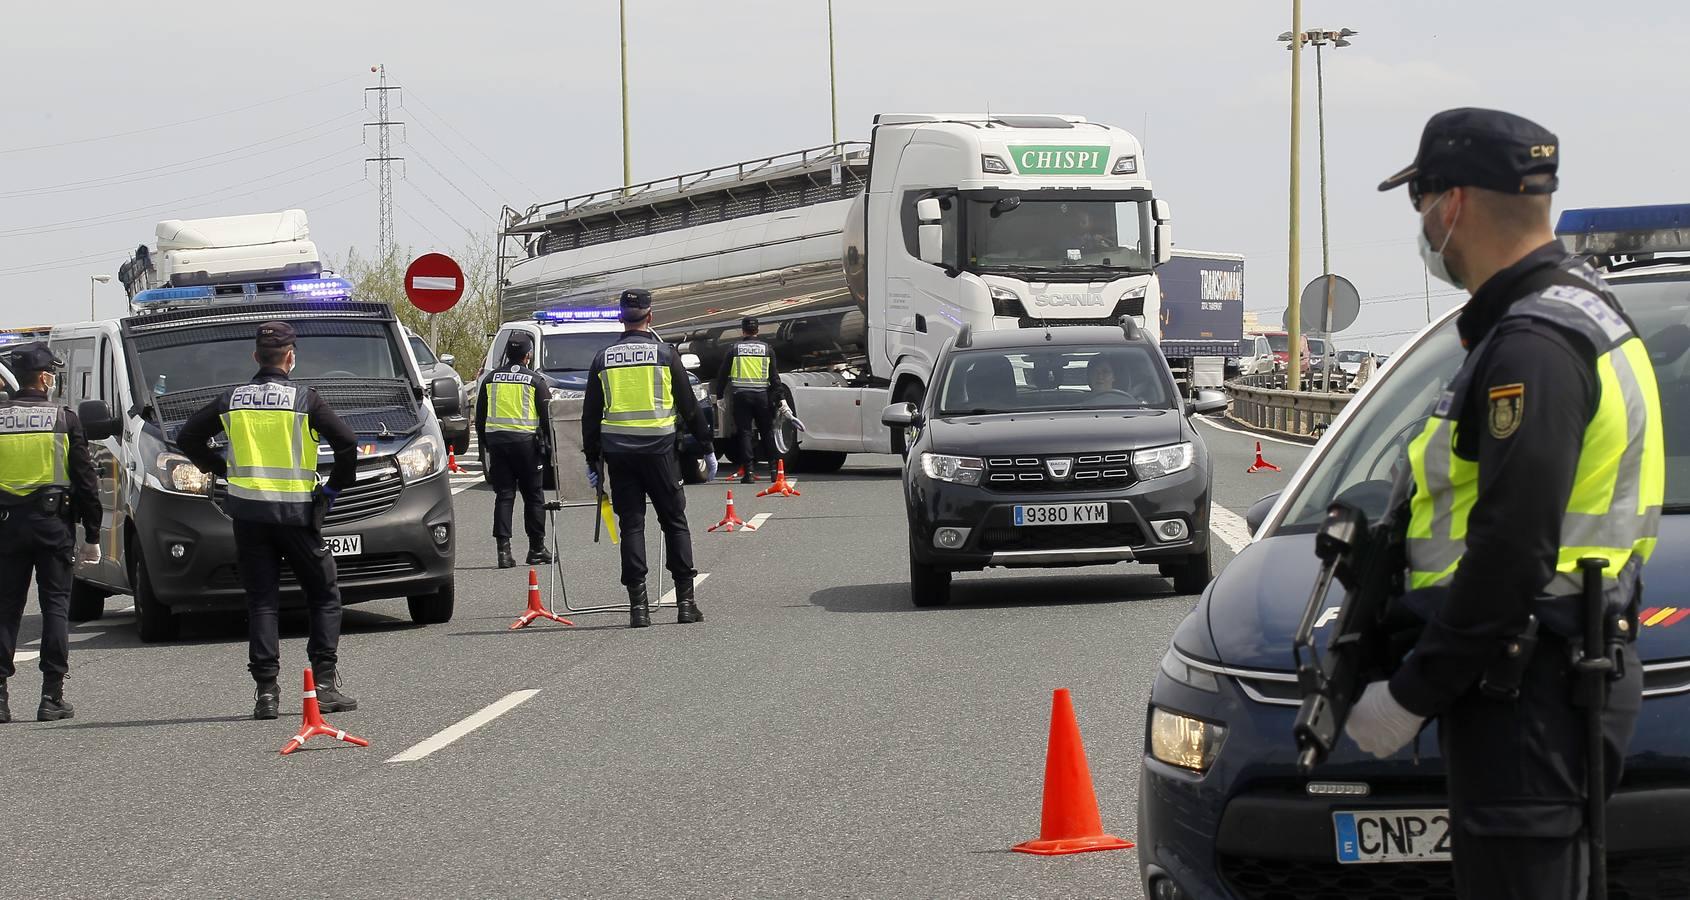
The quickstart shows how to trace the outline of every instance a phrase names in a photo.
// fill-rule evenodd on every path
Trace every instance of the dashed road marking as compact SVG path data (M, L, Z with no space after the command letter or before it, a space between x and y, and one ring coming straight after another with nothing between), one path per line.
M456 495L473 488L482 483L480 478L464 480L453 479L452 483L451 494Z
M38 659L41 654L37 651L17 651L14 656L14 664L20 664Z
M661 605L673 605L676 601L676 593L673 588L661 596L658 602ZM694 578L694 584L695 588L700 585L709 577L709 573L699 573Z
M387 760L391 763L417 761L435 753L494 720L539 693L539 689L527 689L513 692L490 705Z
M1219 505L1212 505L1210 530L1213 535L1219 538L1232 549L1235 554L1240 552L1251 542L1252 537L1246 521L1234 512Z
M68 634L68 641L72 643L85 641L104 634L104 631L94 631L90 632L72 632ZM41 644L41 639L39 638L26 642L24 646L35 646Z
M763 512L755 515L746 525L746 530L753 531L759 530L762 526L773 514L772 512Z

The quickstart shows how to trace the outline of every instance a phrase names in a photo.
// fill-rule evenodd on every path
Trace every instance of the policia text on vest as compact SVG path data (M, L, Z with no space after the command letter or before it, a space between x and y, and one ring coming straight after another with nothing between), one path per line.
M52 384L54 359L42 344L20 346L12 355L12 367L23 386L16 396L0 405L0 724L11 720L7 682L15 675L14 654L32 573L36 584L42 619L41 655L42 695L36 718L43 722L72 717L74 709L63 697L63 685L69 669L68 619L73 567L76 554L74 527L80 523L85 544L97 558L101 513L97 478L81 423L73 411L53 404L43 386Z

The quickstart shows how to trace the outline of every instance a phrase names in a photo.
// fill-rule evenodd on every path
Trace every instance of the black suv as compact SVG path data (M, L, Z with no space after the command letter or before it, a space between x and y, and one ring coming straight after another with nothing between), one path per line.
M911 595L916 606L938 606L949 601L951 573L995 567L1051 567L1138 562L1156 565L1180 593L1199 593L1211 578L1208 525L1211 480L1206 447L1187 417L1225 408L1224 394L1202 390L1194 401L1183 401L1168 365L1154 340L1126 319L1119 328L1088 326L962 333L940 353L923 409L908 403L886 407L883 423L915 433L904 474L910 545Z

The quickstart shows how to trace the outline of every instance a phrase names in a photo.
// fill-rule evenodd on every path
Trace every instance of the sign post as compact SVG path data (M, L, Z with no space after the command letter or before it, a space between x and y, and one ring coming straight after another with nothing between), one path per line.
M429 341L432 348L438 348L438 332L435 316L452 308L461 298L465 289L463 272L457 262L444 254L428 253L412 261L407 268L404 277L404 287L407 298L414 306L430 315Z

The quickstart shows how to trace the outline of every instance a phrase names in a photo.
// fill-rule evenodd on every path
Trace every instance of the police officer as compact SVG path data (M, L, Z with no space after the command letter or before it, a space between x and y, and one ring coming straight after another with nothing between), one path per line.
M1610 634L1620 636L1621 676L1608 682L1604 731L1610 794L1616 784L1641 701L1641 671L1628 637L1634 637L1639 571L1653 549L1663 497L1664 459L1659 401L1651 362L1632 324L1593 269L1565 253L1550 229L1550 194L1557 188L1558 139L1519 115L1459 108L1437 114L1426 125L1415 162L1380 185L1382 191L1405 185L1418 216L1421 254L1431 274L1471 294L1456 324L1467 356L1409 451L1416 482L1408 533L1411 594L1404 600L1428 619L1413 652L1390 680L1369 684L1349 719L1347 731L1361 748L1383 758L1409 743L1427 719L1436 718L1448 771L1455 877L1462 898L1582 898L1588 879L1584 813L1585 715L1574 699L1572 659L1582 641L1581 558L1602 557ZM1509 645L1528 648L1535 632L1536 650L1510 656Z
M676 352L651 333L651 296L646 290L630 289L620 296L620 315L626 330L619 340L598 353L590 367L582 417L582 437L590 484L600 486L600 457L608 463L612 503L621 528L621 578L630 600L630 627L647 627L650 623L646 584L645 505L649 496L666 541L668 567L675 584L679 624L704 621L693 594L695 572L676 448L678 418L707 449L711 435ZM705 454L714 476L714 451Z
M248 601L249 671L257 684L254 719L277 719L279 699L278 613L282 561L290 566L304 592L310 620L307 652L316 682L318 705L323 712L354 711L358 702L341 691L337 669L342 610L334 560L321 535L323 519L340 492L355 482L357 463L356 435L311 388L288 381L297 359L295 330L285 322L267 322L258 327L255 360L260 368L249 384L235 387L194 413L178 432L177 446L198 468L227 480L225 511L233 521L238 569ZM333 453L333 464L326 484L318 486L318 442L327 442ZM227 434L228 454L226 461L211 447L210 440L219 433Z
M72 718L75 710L64 698L63 687L68 671L68 608L74 560L87 564L99 563L101 514L97 480L82 427L75 413L48 400L62 365L42 342L32 342L13 349L9 365L21 386L16 396L0 405L0 724L12 721L6 682L15 674L14 653L32 572L35 580L42 619L40 668L44 676L36 720L44 722ZM79 551L75 545L73 528L80 523L84 540Z
M759 322L754 316L742 319L742 339L732 345L714 382L714 392L718 397L731 398L731 410L738 438L739 461L743 468L742 484L754 483L753 426L760 433L762 454L772 471L775 465L773 410L778 397L778 373L770 346L758 338Z
M488 474L496 493L493 527L500 569L516 566L511 547L514 501L519 489L523 497L525 528L530 543L526 561L530 565L550 564L553 559L545 547L544 490L544 468L550 456L549 392L546 378L531 368L534 353L530 337L516 332L505 347L506 366L487 374L481 385L476 414L477 437L486 454Z

